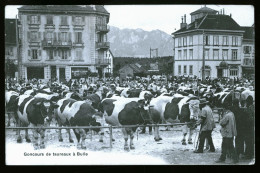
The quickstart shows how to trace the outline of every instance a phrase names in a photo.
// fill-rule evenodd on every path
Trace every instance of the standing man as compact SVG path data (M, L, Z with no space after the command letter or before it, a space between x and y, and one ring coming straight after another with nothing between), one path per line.
M220 119L221 130L220 130L222 137L222 152L220 157L216 162L216 163L220 163L225 162L226 157L228 152L230 153L233 160L233 163L238 163L238 159L235 148L234 147L233 141L235 136L237 136L236 125L235 118L233 112L230 111L231 103L228 103L223 105L224 110L223 111L223 116L221 120Z
M216 127L215 124L213 116L212 109L207 105L208 103L205 98L201 99L200 100L200 107L201 113L200 118L198 122L198 124L201 124L201 126L199 138L199 145L198 150L195 150L194 153L203 153L203 149L205 140L206 138L208 141L208 143L210 147L210 152L215 152L215 148L213 143L211 135L214 128Z

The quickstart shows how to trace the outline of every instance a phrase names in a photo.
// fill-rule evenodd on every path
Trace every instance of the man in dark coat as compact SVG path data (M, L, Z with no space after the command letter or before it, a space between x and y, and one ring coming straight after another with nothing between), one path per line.
M244 146L245 142L245 138L247 134L245 133L246 131L246 127L245 120L246 122L245 116L246 118L244 109L240 108L239 105L239 100L237 99L236 98L233 102L233 107L232 105L231 110L234 114L236 122L237 135L235 139L235 147L238 157L238 159L240 154L244 154L244 150L245 148Z
M253 159L254 157L254 146L255 126L255 106L252 99L247 99L246 104L246 116L245 127L246 127L245 132L246 135L245 140L246 146L244 159Z

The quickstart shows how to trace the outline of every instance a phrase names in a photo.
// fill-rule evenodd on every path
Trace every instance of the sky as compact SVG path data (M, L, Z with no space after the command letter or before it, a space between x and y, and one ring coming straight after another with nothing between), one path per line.
M121 29L127 28L131 29L135 29L139 28L148 31L156 30L158 29L170 34L179 29L180 29L181 17L186 13L186 20L189 25L191 20L190 15L191 12L195 11L204 6L205 5L105 5L105 7L110 14L109 25L117 27ZM254 6L248 5L206 5L206 6L215 10L219 11L224 8L225 14L232 14L232 18L241 26L252 26L254 23ZM18 13L17 9L21 6L9 5L5 7L5 18L14 18Z

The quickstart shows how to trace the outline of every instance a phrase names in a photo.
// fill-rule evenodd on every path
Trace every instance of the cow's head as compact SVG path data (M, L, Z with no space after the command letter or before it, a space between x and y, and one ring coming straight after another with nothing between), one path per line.
M190 119L197 119L199 112L199 107L200 101L195 97L193 98L192 99L188 101L188 105L190 106L188 106L190 114Z
M138 107L136 108L138 113L139 113L140 117L139 115L139 121L140 123L144 123L148 120L150 119L149 114L149 104L146 104L146 101L143 99L140 100L136 103L138 103Z
M44 123L48 123L52 120L54 112L54 109L58 108L59 106L55 103L51 101L49 101L45 99L45 100L35 103L35 105L40 111L41 116L44 120Z
M150 93L146 93L144 94L145 106L148 106L149 105L151 100L154 96L153 94L149 92Z

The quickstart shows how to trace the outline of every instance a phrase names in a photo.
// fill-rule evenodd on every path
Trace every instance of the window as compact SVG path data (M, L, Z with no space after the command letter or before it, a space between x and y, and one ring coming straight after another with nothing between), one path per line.
M53 24L53 16L49 15L47 17L47 24Z
M82 60L83 59L82 54L82 50L81 49L77 49L76 52L76 60Z
M68 25L67 18L67 16L61 16L61 25Z
M75 43L82 43L82 32L75 32Z
M178 68L178 74L181 75L181 65L179 65Z
M205 45L209 45L209 36L207 34L205 37Z
M187 74L187 67L188 66L184 65L184 74Z
M181 38L178 38L178 47L181 47L182 43L181 45Z
M190 65L189 68L189 75L193 75L193 65Z
M33 41L37 41L38 39L38 32L31 32L30 35L30 40Z
M204 51L205 55L204 53L205 59L209 59L209 49L205 49L205 53Z
M62 32L61 35L61 41L63 42L67 42L68 40L68 33L66 32Z
M59 55L61 58L62 59L66 60L66 58L67 60L70 55L70 50L63 50L63 49L59 51Z
M228 37L227 36L223 36L223 45L228 45Z
M81 25L83 22L83 17L77 16L74 18L74 24L77 25Z
M32 51L32 59L38 59L38 56L37 51L38 50L34 49Z
M98 42L103 42L104 38L103 40L103 34L97 34L97 38Z
M178 59L181 60L182 58L182 54L181 50L178 50Z
M219 45L219 36L213 36L213 44L215 45Z
M232 38L232 45L234 46L238 46L238 37L234 36Z
M251 46L244 46L244 54L250 54L251 52Z
M53 38L53 33L51 32L47 32L46 35L46 39L48 40L52 40Z
M5 55L11 55L12 57L13 53L13 47L6 47L5 50Z
M189 52L189 59L193 59L193 49L190 49Z
M184 50L184 55L183 59L187 60L187 50Z
M232 50L232 60L237 60L237 50Z
M230 76L237 76L238 74L238 70L237 69L233 69L231 70L230 71Z
M228 50L223 50L222 54L223 52L223 58L224 60L228 60Z
M183 46L187 46L187 37L183 37Z
M54 55L53 57L54 54L54 51L52 50L47 50L46 52L49 59L52 60L54 59Z
M193 45L193 36L190 36L189 39L189 45Z
M218 59L219 57L219 50L213 50L213 59Z
M31 24L38 24L38 16L31 16Z

